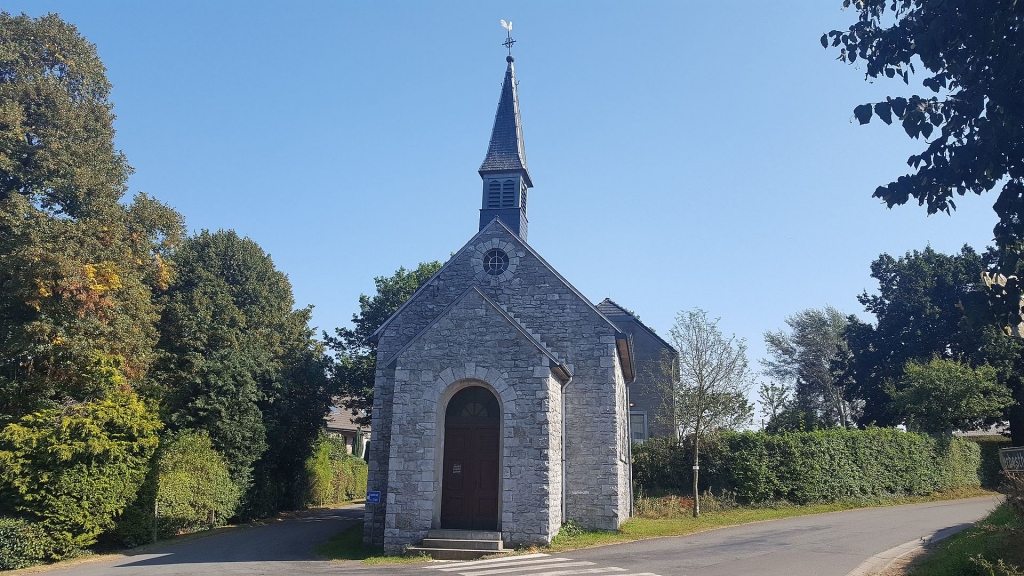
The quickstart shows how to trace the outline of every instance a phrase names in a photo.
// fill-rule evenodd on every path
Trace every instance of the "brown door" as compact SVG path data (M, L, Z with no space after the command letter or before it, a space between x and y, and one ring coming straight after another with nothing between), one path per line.
M458 529L497 530L498 526L499 421L499 411L497 401L489 390L479 387L471 387L459 392L452 398L446 411L442 490L441 528Z

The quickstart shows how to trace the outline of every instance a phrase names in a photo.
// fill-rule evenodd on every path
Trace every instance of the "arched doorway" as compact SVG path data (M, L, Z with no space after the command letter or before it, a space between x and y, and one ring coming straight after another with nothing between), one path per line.
M442 486L441 527L452 529L497 530L498 522L500 442L500 410L497 398L488 389L478 386L470 386L456 393L449 402L445 414L445 427Z

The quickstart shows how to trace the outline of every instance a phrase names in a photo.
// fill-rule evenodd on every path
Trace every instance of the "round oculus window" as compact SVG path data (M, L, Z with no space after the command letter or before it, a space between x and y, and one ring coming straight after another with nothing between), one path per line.
M507 270L509 263L509 257L505 252L499 249L492 249L486 253L483 259L483 266L488 275L496 276L502 274Z

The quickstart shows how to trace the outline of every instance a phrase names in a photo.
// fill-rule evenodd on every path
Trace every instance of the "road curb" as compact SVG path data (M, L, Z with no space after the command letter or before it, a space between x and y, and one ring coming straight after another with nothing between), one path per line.
M930 537L922 537L916 540L912 540L870 557L845 576L871 576L881 573L892 565L895 561L904 556L928 545L938 542L967 528L971 527L974 523L966 523L937 531Z

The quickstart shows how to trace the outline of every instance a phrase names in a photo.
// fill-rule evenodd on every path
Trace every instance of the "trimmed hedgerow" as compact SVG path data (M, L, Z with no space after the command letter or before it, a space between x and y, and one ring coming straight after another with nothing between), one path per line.
M1010 438L1002 436L993 435L989 436L980 436L968 437L968 439L978 444L981 451L981 465L979 471L982 487L994 489L998 488L1002 479L1001 473L1002 469L999 459L999 449L1012 447Z
M980 486L980 451L976 443L957 438L939 440L923 435L901 432L894 429L872 428L865 430L835 429L772 435L761 432L724 432L702 452L702 490L731 490L741 502L756 503L783 501L800 504L893 495L925 495L943 491ZM639 492L689 491L692 475L689 449L671 441L659 440L634 448L634 477Z

